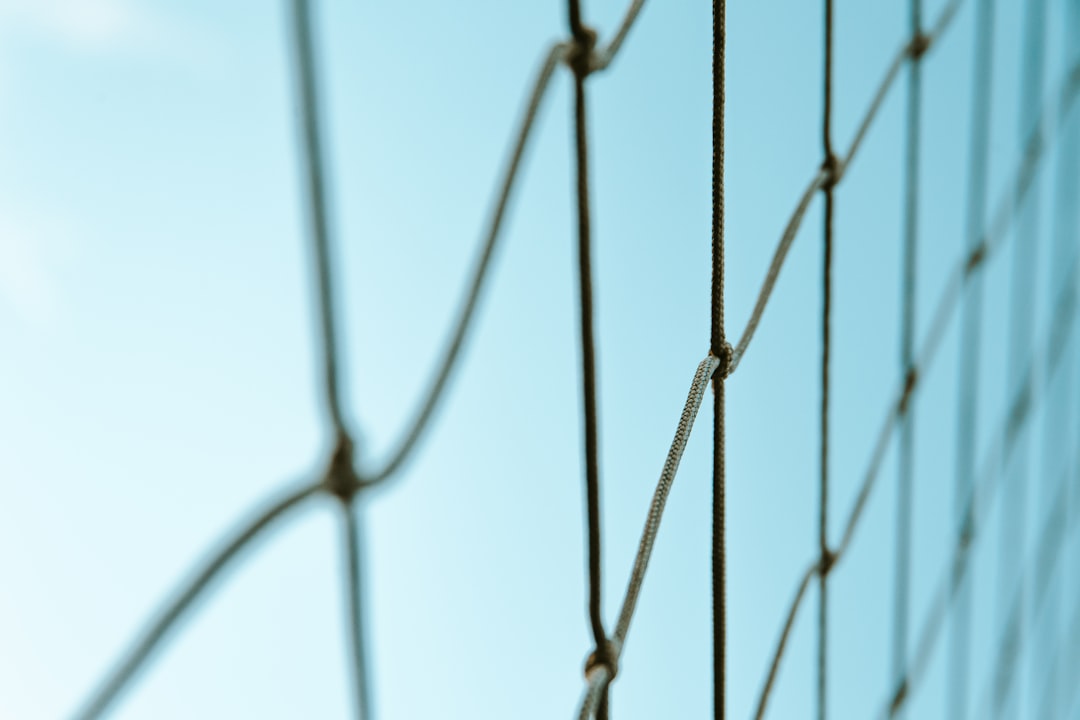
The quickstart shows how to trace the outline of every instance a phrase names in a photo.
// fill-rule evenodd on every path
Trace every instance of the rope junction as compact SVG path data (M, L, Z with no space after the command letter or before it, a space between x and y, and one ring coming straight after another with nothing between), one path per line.
M708 355L698 364L648 511L614 631L606 631L601 612L600 476L590 240L587 104L586 80L610 67L639 16L645 0L633 0L606 45L584 21L580 0L567 0L569 37L544 51L505 164L461 306L424 397L389 458L378 467L354 456L353 434L344 419L340 394L342 358L337 338L334 267L324 164L316 50L308 0L292 0L293 66L303 160L303 186L315 275L325 421L334 442L321 470L272 501L239 526L201 568L180 585L76 715L86 720L104 715L192 607L247 545L316 495L334 496L342 507L353 682L358 718L370 718L360 584L362 528L356 510L364 490L397 476L414 451L444 393L472 325L535 120L557 67L565 66L573 76L586 497L588 521L588 612L594 644L584 667L586 686L577 717L608 718L609 688L615 678L670 491L708 385L714 386L713 579L714 715L725 718L726 579L724 533L724 388L746 355L810 204L820 192L825 204L823 280L819 547L799 580L757 700L755 718L764 718L799 610L815 577L820 585L817 713L824 720L827 708L827 581L851 546L893 436L901 432L903 475L910 482L912 403L941 346L948 326L991 258L998 255L1056 137L1067 124L1080 88L1080 61L1072 66L1060 91L1034 120L1020 163L989 225L982 222L983 201L973 192L970 243L954 267L922 342L915 343L914 303L921 64L952 25L963 0L949 0L929 29L923 27L919 0L911 1L911 36L894 54L845 152L837 155L831 134L833 3L825 0L823 160L810 179L780 237L748 320L734 348L726 339L724 324L724 104L725 2L713 0L713 200L711 329ZM838 543L829 543L827 518L830 315L834 204L836 194L904 65L910 68L905 202L904 309L900 379ZM1044 391L1041 383L1061 365L1062 348L1075 327L1079 248L1055 305L1053 321L1037 357L1032 357L1015 396L974 481L958 488L959 519L955 542L910 656L907 652L908 623L907 596L899 596L894 629L894 682L880 717L897 717L918 687L949 613L963 598L969 556L1003 483L1002 458L1009 455ZM1031 568L1044 575L1079 522L1062 510L1044 529L1031 564L1026 564L1010 602L1019 609ZM983 694L980 710L1001 705L1018 651L1019 610L1014 611L995 666L996 685ZM979 46L975 121L973 174L985 169L989 40ZM910 487L901 487L897 585L903 588L910 540ZM1080 663L1080 611L1053 657L1054 666ZM976 18L978 32L988 33L990 1L980 1ZM1060 476L1054 496L1065 498L1076 471ZM966 682L966 654L959 653L951 672Z

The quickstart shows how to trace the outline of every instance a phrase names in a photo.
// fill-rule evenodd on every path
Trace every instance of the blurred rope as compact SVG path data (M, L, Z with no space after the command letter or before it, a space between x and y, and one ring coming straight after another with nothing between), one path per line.
M964 248L968 253L980 243L986 223L994 36L994 0L977 0L974 11L974 28L973 89ZM958 376L958 418L956 436L956 482L954 494L955 522L959 529L971 524L968 498L974 485L976 455L977 405L983 313L983 275L978 273L965 289L961 314L961 334ZM952 615L950 633L949 681L947 685L947 717L963 718L968 717L969 668L972 586L966 575L966 552L952 574L957 584L951 591L956 594L956 612Z
M916 299L918 240L918 208L921 96L921 63L926 47L922 40L922 0L910 0L910 45L913 49L908 61L909 81L905 125L905 161L903 199L903 219L901 271L900 374L905 377L910 371L914 357L915 329L917 317ZM914 455L914 425L915 413L911 410L901 419L899 431L897 501L896 559L894 577L894 608L892 638L892 672L894 680L904 675L908 659L907 649L909 617Z
M1061 346L1074 334L1077 296L1077 263L1075 259L1069 271L1069 281L1055 304L1054 316L1039 353L1030 359L1030 364L1021 384L1022 390L1014 398L994 435L981 466L978 483L971 487L963 509L964 524L960 527L948 563L937 584L930 607L922 624L912 662L898 679L880 717L894 717L914 693L928 666L946 618L956 602L969 565L968 557L985 524L1000 491L1003 473L1001 459L1011 453L1016 442L1018 426L1030 421L1039 402L1046 394L1046 386L1062 360ZM1057 553L1061 538L1048 527L1047 541L1036 557L1045 559L1051 545ZM1065 473L1059 482L1054 497L1064 500L1070 473ZM1080 456L1078 456L1073 474L1080 470ZM1065 503L1059 502L1054 505L1064 511ZM984 713L976 717L990 717Z
M174 590L157 613L156 617L124 653L122 657L106 675L101 683L75 717L81 720L88 720L102 716L147 662L163 641L168 638L195 603L213 584L224 569L244 550L287 514L320 492L324 484L320 482L307 482L288 492L246 522L213 552L195 573Z
M832 167L821 167L813 177L804 191L785 227L745 328L735 349L730 372L734 372L745 354L761 320L791 246L797 234L806 211L815 193L830 183L839 184L843 178L847 168L854 160L864 138L877 116L881 106L905 61L917 52L924 54L933 47L949 27L963 0L951 0L944 8L929 32L923 35L918 43L907 42L896 53L858 127L855 137L842 157L837 157Z
M1074 102L1080 88L1080 65L1070 71L1057 97L1041 111L1040 119L1026 145L1024 155L1008 189L1001 201L987 232L976 246L966 253L954 269L938 302L915 362L904 378L887 413L872 452L870 461L844 528L841 540L832 553L832 561L826 569L819 560L811 564L803 574L788 612L759 697L755 717L763 719L779 666L787 646L787 639L805 595L807 585L815 575L834 570L851 543L870 494L873 489L890 440L899 421L906 413L919 383L935 359L949 322L954 315L965 287L1004 243L1017 210L1029 190L1045 151L1055 139L1057 125L1050 120L1064 117Z
M586 720L594 715L603 691L615 675L657 535L664 508L705 392L714 373L721 364L721 360L710 353L698 366L671 445L652 499L631 572L630 578L615 630L609 642L611 656L608 664L596 663L587 667L587 689L578 714L579 720Z
M132 644L75 716L81 720L101 717L230 561L284 514L316 494L329 494L342 501L346 516L344 538L346 546L346 590L355 685L360 717L371 717L366 680L360 584L359 528L353 512L356 490L384 481L396 473L415 449L447 385L475 313L520 167L540 107L557 64L568 61L573 42L557 42L547 51L532 88L500 182L477 263L448 345L419 409L394 452L383 465L369 472L357 469L352 455L353 444L342 413L335 309L337 305L332 283L331 237L318 105L315 45L308 0L291 0L291 27L300 119L310 238L314 252L325 401L334 442L327 470L319 479L285 495L257 516L241 524L190 580L180 585L164 602L158 616ZM603 71L614 60L643 6L643 0L633 0L611 41L603 49L589 54L590 72Z
M819 191L825 196L823 282L819 556L801 575L757 704L757 718L763 717L799 609L815 576L821 581L821 613L819 617L818 714L824 720L826 707L826 579L851 544L895 429L908 426L909 412L921 378L933 363L947 327L966 290L1005 241L1009 228L1033 185L1041 160L1080 90L1080 63L1071 67L1054 107L1043 108L1025 142L1022 160L989 227L972 235L967 251L950 276L918 353L913 352L914 284L920 61L949 28L963 0L949 0L927 32L922 30L919 0L912 0L912 36L894 55L844 155L836 155L831 142L833 0L825 0L824 160L799 199L783 231L739 342L733 350L726 340L724 324L724 124L725 2L713 0L713 203L711 327L710 352L697 369L649 509L614 632L607 636L602 623L596 370L594 353L585 80L610 66L640 14L645 0L632 0L608 43L598 45L596 33L583 22L579 0L567 0L570 39L553 44L544 54L508 153L475 264L446 346L415 414L386 461L370 470L358 469L343 409L327 180L320 127L315 39L307 0L291 0L293 53L309 237L313 253L323 397L333 446L319 477L285 493L235 530L191 577L166 599L157 615L106 676L76 718L101 717L230 562L270 526L315 495L335 496L343 511L345 595L358 717L371 718L362 618L362 532L357 515L357 491L393 477L415 451L445 391L478 306L537 114L559 64L567 65L574 77L582 366L589 548L589 614L595 648L586 665L586 689L578 717L607 718L609 685L615 676L671 487L707 386L714 383L713 582L714 716L725 716L726 638L724 516L725 468L724 435L725 379L736 370L754 336L809 205ZM912 68L908 118L908 180L905 197L905 305L902 382L883 424L838 545L829 547L827 518L830 315L834 193L879 114L882 105L905 62ZM964 573L977 522L990 505L1000 481L994 468L971 490L949 568L939 585L910 666L902 650L893 665L903 669L884 713L893 716L906 704L924 671ZM1014 398L992 452L1005 454L1032 412L1038 362L1032 358L1023 392ZM1035 558L1037 597L1070 526L1064 510L1045 527ZM1060 360L1054 346L1072 330L1077 268L1073 265L1068 297L1058 302L1046 362L1051 368ZM1022 611L1012 612L997 663L998 699L1007 685L1018 644L1010 633ZM1079 663L1067 646L1055 654L1054 662ZM894 636L906 639L906 617ZM1023 596L1025 571L1016 596Z

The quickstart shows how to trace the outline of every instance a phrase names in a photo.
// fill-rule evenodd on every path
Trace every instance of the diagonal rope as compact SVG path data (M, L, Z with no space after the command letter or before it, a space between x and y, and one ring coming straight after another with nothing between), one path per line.
M608 45L594 52L590 58L590 73L601 71L607 68L619 51L629 32L635 23L642 8L645 0L632 0L627 9L622 20Z
M1070 714L1080 697L1080 658L1080 599L1074 599L1071 616L1059 637L1052 661L1051 671L1061 675L1066 680L1061 685L1061 705L1062 711L1058 716L1066 718L1075 716ZM1066 522L1076 526L1078 521L1076 509L1070 506L1067 510ZM1080 476L1080 456L1073 459L1074 466L1072 470L1074 476ZM1075 504L1077 499L1075 486L1068 493L1070 503ZM1065 566L1076 572L1070 565Z
M944 8L929 32L924 34L919 44L908 42L899 49L894 57L861 121L855 136L844 156L837 159L834 174L821 167L811 179L799 200L782 234L749 318L734 352L730 372L734 372L745 354L761 320L791 246L797 234L806 211L815 193L823 188L831 180L837 184L842 180L847 167L853 162L864 138L876 118L885 97L895 81L904 62L916 52L925 53L934 46L950 26L955 14L963 0L951 0Z
M158 616L134 642L87 701L77 718L95 718L104 713L190 608L202 596L225 566L279 517L312 496L324 492L339 497L348 511L357 488L382 481L394 474L413 451L445 389L473 318L523 157L541 103L557 65L568 58L570 43L557 43L549 49L531 91L498 189L484 242L466 297L436 375L415 417L390 459L380 469L358 476L352 467L351 446L341 411L334 310L335 304L331 283L330 237L319 125L316 109L316 70L306 1L293 0L293 27L303 132L306 185L317 278L320 337L327 410L337 438L330 469L318 480L273 501L267 510L239 526L195 575L167 598ZM347 524L347 589L352 649L360 711L366 714L362 629L359 625L360 611L358 530L352 517ZM633 0L609 45L589 56L592 72L605 69L617 54L643 6L643 0ZM338 460L347 460L347 467Z
M504 221L535 120L557 65L569 61L572 43L560 42L551 46L545 55L528 96L524 113L514 137L502 177L497 186L495 197L478 257L451 335L427 390L413 419L390 457L379 468L361 474L361 484L370 485L382 482L394 475L411 455L443 396L469 330L502 232ZM612 63L636 21L645 0L632 0L624 17L608 45L590 55L590 73L603 71Z
M599 663L592 666L587 673L587 688L578 716L582 720L586 720L593 716L603 690L613 678L613 670L617 667L626 639L658 532L667 498L670 492L684 451L710 379L721 363L720 359L710 354L698 365L674 438L663 467L651 503L632 568L629 582L614 632L610 640L612 666Z
M1019 427L1030 422L1038 402L1050 392L1049 381L1062 360L1061 345L1074 333L1076 312L1078 263L1074 260L1068 273L1068 282L1055 302L1054 318L1037 355L1029 359L1028 371L1024 373L1020 393L1016 395L1002 419L982 463L979 483L970 488L963 509L964 523L959 529L950 557L950 561L937 584L929 610L923 622L913 659L903 675L896 680L891 696L881 713L882 717L893 716L914 693L930 661L945 620L959 598L968 568L968 557L1000 492L1003 478L1001 459L1012 452L1018 437ZM1064 478L1054 496L1059 496L1065 487Z
M903 232L901 270L900 374L904 377L910 372L915 350L917 249L921 95L921 61L926 47L922 43L922 0L910 0L910 45L913 49L908 62L909 78L905 130L905 181L903 195ZM914 444L914 411L908 413L900 420L898 458L896 557L894 580L894 610L892 636L892 677L894 682L904 674L908 659L908 627L909 623Z
M994 616L998 625L1007 629L1007 642L1015 647L1020 645L1029 629L1026 619L1028 608L1027 588L1021 584L1014 600L1010 595L1015 578L1022 578L1026 575L1024 550L1029 532L1027 516L1030 508L1038 507L1030 490L1031 435L1023 425L1013 450L1002 458L1006 473L997 565ZM1017 202L1017 220L1010 265L1005 373L1005 391L1009 397L1022 395L1023 389L1020 383L1034 331L1038 253L1041 245L1039 223L1040 173L1033 173L1030 192ZM1022 43L1018 60L1021 67L1018 100L1019 139L1022 144L1039 121L1039 102L1043 95L1046 0L1031 0L1024 4ZM1023 691L1010 695L1011 683L1001 683L995 699L994 718L1017 718L1024 714ZM1004 673L1011 680L1011 668Z
M440 360L432 382L407 430L388 460L379 468L361 477L361 482L366 485L376 484L393 476L411 454L429 422L444 392L474 318L484 284L500 237L505 217L527 145L538 113L557 65L566 58L570 46L565 43L557 43L547 51L528 98L523 116L513 141L502 179L498 185L483 242L467 291L445 351Z
M1072 585L1074 608L1069 626L1063 625L1056 641L1057 647L1047 675L1055 681L1046 688L1039 712L1045 715L1054 715L1051 705L1056 701L1058 717L1068 717L1076 687L1080 682L1080 609L1080 602L1075 597L1080 589L1076 567L1080 560L1075 542L1066 551L1062 584L1067 588ZM1080 140L1080 114L1074 109L1062 118L1063 132L1056 178L1054 240L1056 256L1063 258L1080 254L1080 216L1076 211L1076 199L1080 194ZM1077 355L1075 340L1059 344L1058 351L1065 355L1056 379L1054 401L1062 406L1061 415L1046 420L1057 431L1046 434L1048 451L1053 448L1066 464L1072 460L1074 473L1080 474L1080 459L1071 459L1068 449L1074 442L1079 425L1075 398ZM1066 67L1080 64L1080 0L1069 0L1064 7L1064 53ZM1080 511L1078 487L1074 484L1066 496L1066 524L1075 524ZM1066 263L1054 260L1054 273Z
M971 252L977 247L985 230L987 194L994 38L994 0L979 0L975 3L974 22L973 99L972 103L965 238L965 250ZM963 297L958 379L958 417L956 441L956 481L954 495L957 527L962 530L972 524L967 496L973 492L975 470L976 407L979 377L983 292L983 278L981 273L973 277ZM950 647L946 705L948 717L968 718L969 663L972 597L972 585L966 574L967 553L963 553L952 575L956 584L950 591L956 594L956 610L950 618Z
M1005 708L1015 676L1016 662L1024 644L1021 626L1026 605L1025 590L1033 567L1037 569L1036 589L1044 589L1046 568L1052 568L1056 563L1062 546L1080 524L1073 517L1073 522L1066 526L1064 501L1067 496L1068 482L1076 480L1076 474L1071 473L1061 475L1054 497L1055 503L1051 518L1044 526L1034 553L1022 566L1009 597L1009 608L1004 626L1005 630L1000 640L990 676L982 694L979 717L999 717ZM1039 618L1043 609L1041 601L1046 599L1042 593L1035 601L1034 618Z
M832 563L828 569L834 569L851 543L870 494L873 489L890 440L899 420L907 411L910 400L918 386L919 378L925 374L935 358L948 325L962 296L962 290L1004 243L1019 205L1030 189L1032 180L1047 148L1055 139L1057 126L1049 121L1056 116L1062 118L1067 114L1080 90L1080 64L1069 72L1057 98L1042 110L1041 117L1027 143L1024 156L986 234L977 246L964 256L954 270L938 302L929 328L912 369L903 380L889 409L871 454L871 458L848 518L841 540L833 552ZM816 575L826 570L818 561L810 565L803 575L785 620L777 648L773 655L757 705L756 718L763 718L778 669L786 647L787 637L805 595L805 585Z
M914 246L919 60L949 26L962 0L950 0L926 35L920 31L918 0L913 0L912 39L897 52L861 121L845 156L835 156L831 144L832 1L826 0L826 24L824 140L826 160L803 193L783 233L739 344L733 352L723 336L723 213L724 1L714 0L713 302L710 354L699 366L650 507L614 634L605 636L601 615L599 479L589 217L585 77L610 65L640 14L644 0L633 0L608 44L595 49L596 35L582 22L580 0L567 0L572 41L554 44L544 57L509 154L473 273L446 348L417 411L388 460L371 472L358 476L352 464L352 448L342 411L330 250L331 236L319 125L315 62L307 1L293 0L297 79L303 139L306 202L316 271L324 400L336 443L330 466L320 480L289 493L244 525L166 604L162 612L111 673L79 717L96 717L102 714L231 559L285 513L317 493L331 494L342 501L350 642L359 715L369 717L361 605L360 530L354 504L357 489L392 477L413 453L446 388L475 314L535 118L557 65L567 63L574 75L586 483L589 533L590 620L597 648L586 669L587 687L579 716L607 718L608 688L615 675L675 473L709 381L714 381L713 563L714 665L714 716L723 718L725 686L724 423L724 379L735 370L753 337L810 202L819 190L825 197L825 256L823 266L820 558L803 573L757 708L762 718L798 609L814 576L820 579L818 714L824 720L826 692L826 579L851 542L892 436L899 425L902 447L910 430L910 411L920 378L930 368L953 312L991 255L1004 243L1006 233L1028 194L1045 149L1053 139L1045 110L1027 139L1023 160L990 229L972 233L964 260L951 275L918 355L913 354L913 293L905 303L903 383L888 414L839 543L833 551L827 543L828 432L832 230L834 190L872 126L886 96L905 63L911 68L912 88L909 96L907 217L905 226L907 268L914 268ZM895 715L913 690L951 606L974 533L971 522L998 482L989 489L972 487L951 571L940 586L910 667L903 658L894 664L905 671L887 710ZM1034 393L1030 371L1025 391L1016 396L1000 441L1010 448L1030 414ZM1036 596L1046 581L1046 557L1060 545L1065 515L1046 527L1036 563ZM1061 114L1067 112L1080 86L1080 67L1074 67L1061 94ZM1011 668L1015 644L1007 633L999 666ZM1012 611L1008 628L1018 626L1021 610ZM1022 574L1017 597L1022 597L1025 585ZM906 642L906 622L898 644ZM1058 362L1051 346L1049 364Z
M1054 486L1053 478L1069 475L1076 435L1073 420L1075 358L1069 332L1058 332L1051 352L1061 369L1046 375L1047 400L1042 422L1041 462L1035 514L1040 523L1051 523L1067 529L1076 524L1075 514L1068 511L1070 493L1067 488ZM1080 193L1080 142L1078 116L1074 113L1063 119L1052 193L1052 221L1047 231L1049 267L1046 298L1052 310L1060 311L1060 296L1075 292L1078 216L1075 203ZM1066 589L1070 572L1063 570L1048 587L1048 576L1041 565L1035 569L1033 593L1036 611L1028 615L1034 636L1027 671L1029 681L1026 696L1035 703L1028 706L1035 717L1063 717L1060 706L1065 686L1078 679L1063 676L1056 656L1064 629ZM1061 7L1061 59L1065 68L1080 61L1080 2L1073 0ZM1070 568L1067 548L1054 548L1052 555L1066 555L1062 565ZM1034 292L1041 294L1040 282L1035 284Z
M1054 661L1065 674L1066 679L1072 678L1073 682L1065 684L1062 717L1070 717L1070 713L1080 698L1080 682L1075 682L1080 676L1080 602L1076 602L1074 606L1068 629L1061 639Z
M98 688L75 716L78 720L90 720L101 717L143 668L164 640L170 636L192 607L213 585L221 573L244 550L274 524L320 491L323 484L321 480L317 482L307 482L281 496L247 522L205 560L200 568L174 591L153 620L126 651L122 657L106 675Z

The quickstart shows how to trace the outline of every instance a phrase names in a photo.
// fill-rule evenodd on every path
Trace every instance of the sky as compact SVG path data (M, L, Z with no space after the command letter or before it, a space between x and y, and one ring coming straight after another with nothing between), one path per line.
M143 0L0 0L0 718L69 718L161 603L234 526L280 492L317 474L331 443L321 413L313 272L305 226L286 3ZM376 717L573 717L591 642L587 611L570 74L560 69L541 107L480 309L450 388L416 454L394 480L360 498L372 700ZM346 415L358 436L357 461L369 468L388 456L422 395L456 313L515 126L548 45L567 36L564 2L382 3L316 1ZM708 351L711 139L711 22L708 4L649 0L614 64L588 80L603 518L604 618L614 624L648 505L696 366ZM797 580L817 553L822 201L813 200L752 346L727 384L729 717L751 717ZM352 717L338 512L329 499L317 499L259 540L207 594L114 706L111 718ZM726 319L730 340L741 334L785 223L821 161L821 3L730 3L727 22ZM829 536L837 542L901 375L899 341L906 77L902 73L836 193ZM711 713L710 536L711 403L706 401L680 467L611 696L617 718L706 717ZM915 337L922 338L965 242L975 2L966 0L946 35L924 58ZM830 579L830 718L875 717L889 696L897 479L894 441L849 552ZM950 556L954 525L959 323L954 318L914 403L915 467L911 646ZM845 149L908 28L906 4L835 0L834 142ZM1048 468L1073 463L1080 412L1074 339L1029 428L1021 557L1032 557L1050 511ZM1023 2L1000 0L996 4L988 198L993 213L1020 164ZM995 467L992 440L1008 404L1013 232L1005 248L986 263L976 439L978 464ZM1017 507L997 503L974 549L970 704L981 707L1001 633L1000 521ZM1057 258L1056 181L1072 148L1040 165L1027 242L1035 256L1035 346L1045 344ZM811 717L815 700L817 590L812 590L797 619L769 706L769 718ZM1070 523L1049 582L1050 609L1025 611L1024 628L1064 626L1080 593L1080 539ZM1012 701L1020 717L1032 717L1054 634L1026 633ZM946 717L947 650L944 634L909 709L912 718ZM1047 0L1045 98L1066 70L1065 0ZM624 0L584 0L585 20L608 39L625 9ZM945 2L925 0L925 17L935 19Z

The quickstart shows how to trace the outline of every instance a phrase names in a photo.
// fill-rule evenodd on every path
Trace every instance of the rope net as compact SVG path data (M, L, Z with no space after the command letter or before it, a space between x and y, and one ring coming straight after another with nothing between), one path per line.
M169 596L141 633L88 697L77 718L103 717L207 590L250 542L285 522L317 496L332 496L340 504L347 571L342 583L349 610L351 677L359 717L372 717L362 605L359 505L367 490L394 478L418 446L451 379L472 325L540 108L556 72L564 69L573 79L581 367L587 510L590 648L578 718L609 717L610 695L679 465L709 386L713 386L713 687L715 718L726 718L725 385L745 360L804 220L819 195L823 200L818 538L784 617L755 702L754 717L764 718L777 688L792 632L818 585L816 715L829 717L830 622L828 580L841 569L856 540L895 437L899 462L890 687L880 704L880 717L900 717L923 683L932 659L948 632L949 717L996 717L1007 712L1029 616L1036 618L1049 601L1048 581L1077 525L1075 503L1080 443L1070 438L1068 468L1052 480L1052 512L1025 556L1021 511L1002 531L1012 554L1003 560L999 643L991 677L973 694L970 656L971 552L983 540L989 515L998 503L1023 504L1030 425L1040 403L1051 403L1048 412L1065 412L1053 379L1075 370L1076 359L1067 350L1075 322L1079 249L1075 216L1080 160L1080 111L1080 2L1069 0L1063 8L1069 71L1061 85L1044 94L1042 70L1048 10L1045 0L1027 3L1024 48L1021 157L1002 196L989 205L987 175L994 41L993 0L971 0L975 45L965 239L923 336L917 336L919 185L928 169L919 163L923 67L957 24L963 0L947 1L934 17L926 18L920 0L909 0L909 37L894 53L847 145L835 145L832 125L834 1L824 0L822 158L798 199L778 242L746 324L733 347L726 338L724 324L724 203L725 3L713 3L713 206L711 323L707 354L697 367L645 520L619 613L611 626L603 618L599 447L594 345L589 162L589 85L610 68L640 17L644 0L631 1L613 35L604 39L587 24L587 4L569 0L567 37L544 50L497 186L482 242L447 343L423 398L387 462L367 468L354 458L354 433L343 412L332 224L329 219L317 41L308 0L290 0L293 84L297 101L308 239L314 262L324 423L332 440L331 451L307 478L270 499L221 541L217 551ZM904 149L901 351L895 387L858 486L833 538L829 521L830 365L834 238L849 174L892 89L907 77ZM926 615L915 617L909 599L912 539L916 400L955 320L961 327L954 538L941 552L941 571ZM1013 240L1014 287L1008 326L1008 408L996 425L988 452L976 459L974 439L984 270ZM1050 677L1039 689L1040 717L1068 717L1080 700L1080 603L1040 651ZM1035 337L1032 298L1035 226L1040 169L1058 154L1052 315L1042 337Z

